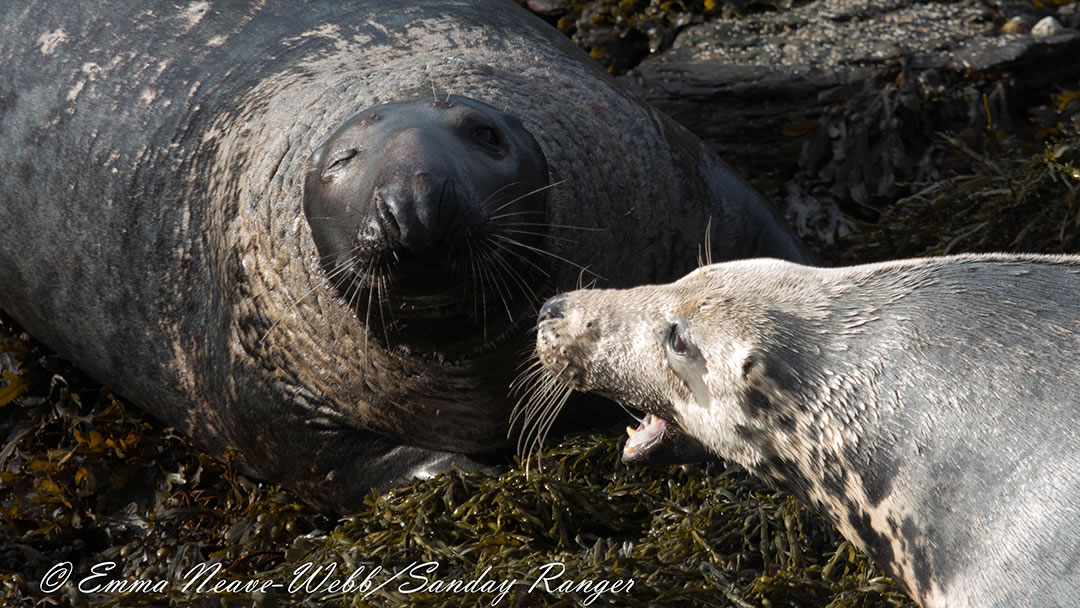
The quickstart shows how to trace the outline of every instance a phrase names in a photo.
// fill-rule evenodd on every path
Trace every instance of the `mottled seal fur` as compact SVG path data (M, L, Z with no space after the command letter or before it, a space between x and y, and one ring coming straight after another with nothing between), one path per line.
M715 256L802 255L766 205L693 136L628 93L556 31L508 1L372 1L146 3L133 0L80 0L62 4L40 1L4 3L0 21L0 306L35 336L94 376L218 454L235 448L243 471L288 485L319 506L349 509L375 489L445 468L505 449L510 398L507 394L542 298L573 286L581 276L615 286L680 275L711 222ZM400 126L371 136L359 131L380 121ZM450 146L454 154L431 154L427 140ZM517 165L491 169L514 153Z
M674 283L623 290L581 290L553 297L542 307L537 338L537 354L551 372L577 389L596 392L649 413L644 425L630 436L624 453L630 460L662 443L665 426L690 434L716 455L738 463L819 509L924 607L1068 606L1080 595L1080 349L1080 256L962 255L822 270L765 258L702 267Z

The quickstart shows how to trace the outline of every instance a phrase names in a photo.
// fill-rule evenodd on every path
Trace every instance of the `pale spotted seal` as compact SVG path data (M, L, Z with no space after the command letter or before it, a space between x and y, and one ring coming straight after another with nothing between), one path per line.
M348 509L379 488L505 449L511 399L507 394L542 298L573 286L581 274L614 286L680 275L710 220L715 254L724 258L759 255L800 258L800 249L765 203L695 138L627 92L560 34L509 1L313 1L299 6L283 0L161 3L102 1L4 3L0 21L0 306L35 336L94 376L218 454L236 449L242 470L288 485L319 506Z
M925 607L1070 606L1080 597L1080 302L1080 256L966 255L824 269L765 259L706 266L673 283L625 290L579 290L552 298L542 307L536 349L546 368L576 389L596 392L649 414L624 447L629 461L660 447L672 428L691 435L717 456L734 461L815 506Z

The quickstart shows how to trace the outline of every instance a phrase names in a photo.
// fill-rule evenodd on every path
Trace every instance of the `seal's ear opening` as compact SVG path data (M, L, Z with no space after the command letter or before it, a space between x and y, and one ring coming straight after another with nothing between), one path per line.
M766 376L764 354L755 349L751 349L745 352L741 367L743 379L750 385L755 388L759 388L761 383Z

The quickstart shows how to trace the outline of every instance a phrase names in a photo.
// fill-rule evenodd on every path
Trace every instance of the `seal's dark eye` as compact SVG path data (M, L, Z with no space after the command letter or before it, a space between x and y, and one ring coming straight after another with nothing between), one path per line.
M482 125L474 128L472 132L472 136L474 140L486 146L497 148L500 144L500 138L498 133L492 126Z
M684 323L673 323L670 328L668 334L668 345L672 353L684 357L688 355L690 351L690 347L686 334L686 327Z
M330 160L323 171L323 175L327 176L342 169L358 154L358 150L353 148L341 151L333 157Z

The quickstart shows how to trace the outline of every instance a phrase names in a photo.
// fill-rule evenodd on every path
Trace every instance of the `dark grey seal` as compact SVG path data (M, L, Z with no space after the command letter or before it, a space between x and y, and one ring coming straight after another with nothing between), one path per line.
M751 260L706 266L673 283L625 290L584 290L553 297L541 309L536 351L551 373L574 388L596 392L648 413L623 450L631 461L659 447L672 427L693 437L718 456L732 460L815 506L924 607L1072 606L1080 595L1080 340L1080 256L966 255L831 269L812 268L774 260Z
M679 276L711 221L714 255L802 257L799 248L759 197L686 131L628 94L559 34L509 1L384 3L367 1L146 3L133 0L4 3L0 27L0 306L35 336L97 378L218 454L235 448L243 471L292 487L317 506L339 509L357 505L369 491L501 452L507 443L510 385L542 299L585 278L616 286Z

